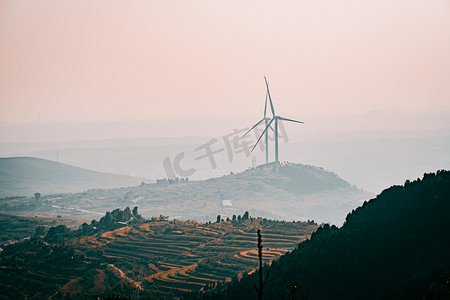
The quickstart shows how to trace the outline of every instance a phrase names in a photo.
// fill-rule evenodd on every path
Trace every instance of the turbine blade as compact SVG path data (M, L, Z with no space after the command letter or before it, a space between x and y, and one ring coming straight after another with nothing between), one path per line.
M270 122L269 122L267 126L259 138L254 146L251 151L252 152L258 144L261 139L264 135L270 126L271 124L275 119L276 118L272 118Z
M280 120L281 120L293 122L302 123L302 124L305 122L295 120L289 119L282 117L276 117Z
M251 131L262 122L266 119L264 118L257 123L250 129L241 137L243 137L249 133Z
M270 103L271 109L273 116L274 118L275 116L275 114L273 104L272 102L270 93L267 80L266 81L266 77L264 77L266 85L267 91L267 95L268 93Z
M265 107L264 110L264 118L266 118L267 103L267 100L268 96L266 91Z

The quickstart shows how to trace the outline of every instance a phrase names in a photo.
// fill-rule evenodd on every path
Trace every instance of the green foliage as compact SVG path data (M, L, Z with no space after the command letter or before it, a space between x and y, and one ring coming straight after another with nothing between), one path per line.
M45 235L47 231L45 226L40 225L42 226L36 226L34 237L36 238L40 238L40 237Z
M248 211L246 211L243 216L242 219L242 221L245 221L249 219L249 215Z
M126 207L123 212L124 221L129 221L132 217L132 213L130 208L128 207Z
M41 196L41 194L37 192L37 193L34 194L34 196L36 200L36 201L40 201L39 200Z
M55 227L51 227L44 238L44 242L45 241L49 243L63 243L66 238L70 237L71 231L64 225L59 225Z
M99 232L113 230L125 226L124 224L132 219L134 224L139 224L143 219L137 212L137 206L133 210L136 214L134 215L128 206L124 210L116 209L111 212L106 212L104 217L103 217L98 221L92 220L91 224L83 223L77 231L72 231L64 225L60 225L55 227L51 227L44 238L44 241L51 243L62 243L66 240L74 237L81 236L91 235ZM34 236L36 238L45 234L46 229L43 225L36 228Z
M139 207L135 206L132 211L133 216L137 216L138 214L138 208Z
M105 216L100 219L99 222L93 221L90 226L94 226L98 229L105 230L113 230L122 226L124 226L121 224L130 221L133 216L133 215L129 207L126 207L123 211L118 208L110 212L106 212ZM137 212L137 207L136 209L136 214Z

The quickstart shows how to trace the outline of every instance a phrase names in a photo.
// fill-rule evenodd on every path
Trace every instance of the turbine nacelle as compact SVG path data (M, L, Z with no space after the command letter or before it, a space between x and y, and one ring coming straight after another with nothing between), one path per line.
M275 130L274 130L276 137L275 135L276 142L278 138L278 132L277 127L278 120L293 122L304 124L304 122L295 120L289 119L279 116L274 116L270 121L252 149L252 152L257 145L262 137L266 132L268 128L271 128L273 130L271 126L270 126L274 120L275 122ZM259 123L249 130L250 131L255 127L261 123L260 121ZM277 148L278 148L277 146L276 150L277 152Z

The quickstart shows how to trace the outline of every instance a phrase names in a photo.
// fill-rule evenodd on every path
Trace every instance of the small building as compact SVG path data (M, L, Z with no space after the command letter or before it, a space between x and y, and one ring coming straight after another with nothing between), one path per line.
M232 207L232 203L231 200L222 200L222 206L225 207Z

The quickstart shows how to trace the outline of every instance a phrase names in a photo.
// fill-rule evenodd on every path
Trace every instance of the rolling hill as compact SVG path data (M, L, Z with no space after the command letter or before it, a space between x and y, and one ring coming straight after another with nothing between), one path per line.
M0 197L19 196L31 196L37 192L42 194L63 193L81 192L88 189L95 188L110 188L126 186L133 186L141 184L142 179L126 176L103 173L92 171L48 160L30 157L15 157L13 158L0 158Z
M34 215L45 217L54 217L58 215L65 217L96 217L113 208L131 207L138 206L141 213L145 216L163 215L178 219L204 221L215 220L219 213L225 219L248 210L251 215L280 220L314 220L319 223L328 222L335 224L342 224L347 213L361 204L363 200L372 196L343 180L333 173L317 167L298 164L285 163L280 165L279 176L275 176L273 164L262 165L239 173L233 173L225 176L199 181L178 180L172 181L162 180L155 184L144 184L132 187L112 189L95 189L76 194L43 195L38 206L33 198L17 200L5 200L0 203L0 208L11 214Z

